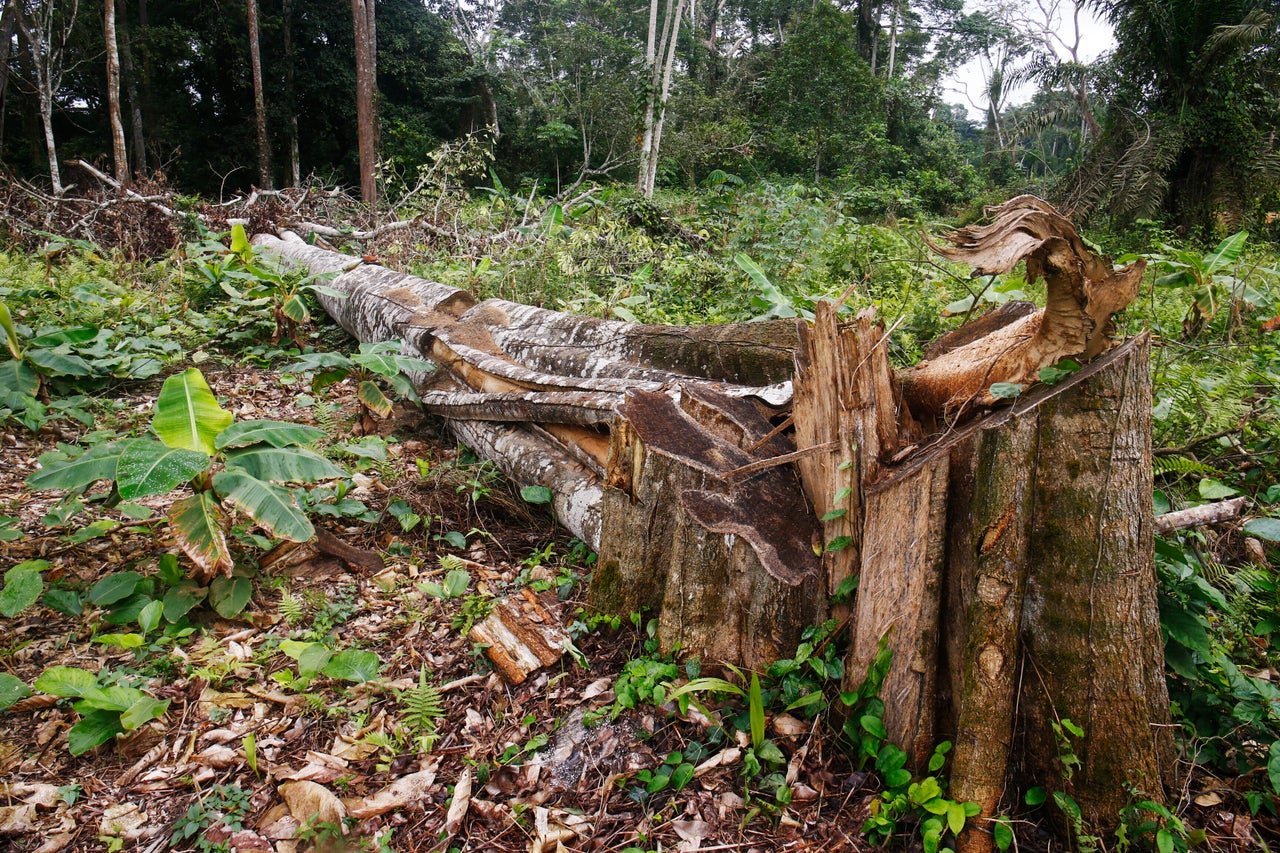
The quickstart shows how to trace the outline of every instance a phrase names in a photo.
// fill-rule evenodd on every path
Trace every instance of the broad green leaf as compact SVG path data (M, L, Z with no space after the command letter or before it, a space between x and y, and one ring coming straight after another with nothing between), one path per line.
M362 650L344 650L333 655L331 660L323 667L322 672L325 676L355 683L367 682L377 677L380 669L380 662L375 652Z
M252 420L235 422L216 437L215 444L217 449L239 448L255 444L266 444L277 448L295 445L307 445L327 436L323 429L306 425L282 421L268 420Z
M0 393L15 392L30 397L36 397L41 384L41 376L24 360L11 359L0 364Z
M242 259L247 259L252 253L252 246L249 240L243 223L238 222L233 224L231 230L230 251Z
M525 486L520 489L520 495L526 502L534 504L547 504L551 502L553 496L551 490L544 486Z
M149 595L143 592L138 592L111 606L103 620L109 624L122 626L137 622L146 606L150 604L152 599Z
M1160 616L1161 625L1169 636L1175 641L1207 658L1211 653L1210 643L1206 627L1202 621L1179 605L1173 602L1166 604L1162 601Z
M182 373L169 377L164 383L157 401L152 427L161 440L169 447L201 452L212 457L216 451L215 438L233 422L233 414L221 408L200 371L195 368L190 368Z
M44 597L44 604L57 612L71 616L77 616L83 613L83 604L78 593L74 590L51 588L46 593Z
M138 617L138 624L144 634L147 634L153 631L158 627L163 616L164 604L163 600L153 600L143 608Z
M44 589L44 581L39 569L25 563L10 568L5 574L3 587L0 591L0 615L11 618L36 602Z
M1201 498L1207 500L1219 500L1231 497L1238 494L1237 490L1224 484L1218 480L1211 478L1205 478L1200 481L1198 489Z
M68 731L68 749L71 755L78 756L109 741L124 730L121 724L119 712L103 710L93 710L83 715L80 721Z
M297 661L300 674L305 677L313 676L321 671L330 661L332 654L323 644L314 642L302 642L290 640L284 640L280 647L283 652Z
M99 480L115 478L118 460L123 450L123 442L113 442L93 447L74 459L45 462L45 456L41 460L42 468L27 478L26 483L33 490L61 489L66 490L83 488Z
M299 447L277 447L266 444L228 452L225 462L228 471L238 471L264 482L313 482L345 476L345 472L329 460L313 451Z
M301 324L307 322L310 318L310 314L302 298L297 294L291 294L284 302L281 306L281 313L286 317L296 323Z
M176 623L192 609L205 599L209 591L208 587L202 586L192 580L183 580L172 587L163 597L164 617L171 623Z
M962 804L955 802L949 802L947 806L946 816L948 829L953 833L951 834L958 836L963 828L966 820L965 810Z
M1253 518L1245 524L1243 528L1246 533L1271 542L1280 542L1280 519L1269 517Z
M1165 288L1179 288L1188 286L1195 283L1195 279L1193 275L1186 271L1177 271L1159 277L1154 281L1155 286Z
M864 715L860 720L860 724L863 729L874 737L882 740L887 738L887 732L882 721L878 716L870 715Z
M145 637L141 634L135 633L113 633L96 636L92 641L104 645L110 645L122 649L135 649L143 647L146 643ZM156 605L160 602L151 602Z
M1018 397L1025 390L1025 385L1007 382L997 382L990 386L989 392L992 397L998 399L1010 399Z
M1205 274L1212 275L1237 262L1241 255L1246 241L1249 235L1244 230L1226 238L1209 254L1204 259Z
M47 669L37 678L33 685L36 690L46 694L65 698L82 696L85 692L97 686L97 677L92 673L83 669L64 666L55 666Z
M209 589L209 599L215 611L225 618L231 618L240 614L244 609L252 595L252 583L249 578L236 576L232 577L225 577L221 576L214 579Z
M1006 819L997 818L993 821L992 828L993 836L997 849L1003 852L1009 849L1014 840L1014 836L1011 827Z
M443 588L446 595L451 598L461 597L468 587L470 582L470 574L464 569L453 569L448 572L444 580Z
M1273 791L1280 795L1280 740L1272 743L1269 749L1267 765L1266 766L1268 778L1272 786Z
M167 493L179 485L188 482L207 469L211 460L204 452L171 447L149 438L138 438L126 442L117 464L116 477L120 496L124 501Z
M207 575L223 573L232 567L232 560L222 525L223 515L215 496L209 492L200 492L195 495L175 502L172 508L170 519L178 544L191 560Z
M91 365L83 358L77 355L61 353L55 350L41 349L30 349L26 355L27 360L38 367L43 368L46 373L55 376L75 376L82 377L92 375L94 371Z
M396 356L391 353L382 354L367 352L360 352L352 355L350 360L374 373L388 377L397 375L400 371Z
M65 536L64 540L72 544L81 544L106 535L119 527L121 522L108 518L106 519L99 519Z
M165 553L159 558L157 566L157 575L163 584L171 587L181 583L185 577L175 554L171 553Z
M158 700L148 696L144 696L132 704L121 714L120 723L126 731L131 731L152 720L163 716L170 704L169 700Z
M357 391L357 399L367 408L380 417L386 417L390 415L393 408L393 404L375 383L368 380L360 381Z
M104 606L114 604L125 599L135 592L142 581L142 577L139 573L132 571L111 573L99 580L89 592L88 600L97 605Z
M30 695L32 691L23 681L8 673L0 673L0 711L4 711L25 697Z
M292 493L288 490L237 471L227 470L216 474L213 480L214 489L227 501L246 514L275 537L297 542L309 541L314 535L314 528L294 500Z
M69 343L73 344L86 343L97 337L100 331L98 327L91 325L86 325L62 329L35 337L30 342L31 346L50 348Z
M1047 800L1047 793L1043 787L1036 786L1029 789L1025 792L1024 800L1027 805L1032 807L1041 805Z

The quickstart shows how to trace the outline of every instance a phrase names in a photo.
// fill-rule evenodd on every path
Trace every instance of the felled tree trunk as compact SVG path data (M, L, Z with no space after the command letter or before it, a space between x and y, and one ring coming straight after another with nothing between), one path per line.
M258 237L259 244L316 272L332 271L347 300L320 297L327 310L361 341L397 339L440 367L422 380L423 398L461 437L523 484L550 487L559 520L600 553L589 594L594 606L620 615L647 609L664 649L755 668L792 653L803 629L835 612L850 621L846 678L857 684L883 641L895 655L881 692L886 730L920 770L940 739L954 740L953 796L978 802L983 812L960 841L967 853L991 849L990 821L1033 785L1071 795L1088 824L1112 824L1132 785L1157 800L1172 757L1152 554L1150 391L1145 338L1111 349L1110 317L1133 297L1141 267L1117 271L1084 246L1073 227L1040 200L1022 197L993 210L994 223L953 233L947 255L985 272L1006 270L1025 257L1030 277L1045 277L1049 304L1006 308L961 329L936 344L925 363L894 373L887 360L887 334L869 311L848 322L833 305L819 304L813 324L754 324L674 329L581 318L469 294L307 246L297 238ZM1068 358L1086 365L1057 386L1035 386L1041 370ZM996 381L1022 386L1022 396L991 413ZM828 598L857 578L857 597L834 612Z

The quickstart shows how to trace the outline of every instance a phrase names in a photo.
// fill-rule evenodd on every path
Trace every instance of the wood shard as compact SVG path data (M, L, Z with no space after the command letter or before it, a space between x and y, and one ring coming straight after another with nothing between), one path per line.
M487 645L486 653L503 677L513 684L521 684L535 669L553 664L563 655L565 645L570 638L562 626L557 611L548 608L544 600L530 590L526 589L500 600L487 618L473 626L467 637L473 642Z

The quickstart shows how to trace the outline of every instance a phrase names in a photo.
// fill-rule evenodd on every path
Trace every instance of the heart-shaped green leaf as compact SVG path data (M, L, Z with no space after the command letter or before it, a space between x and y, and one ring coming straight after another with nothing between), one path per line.
M116 735L124 731L120 721L120 713L106 710L94 710L83 715L80 721L68 731L68 749L71 755L78 756L109 741Z

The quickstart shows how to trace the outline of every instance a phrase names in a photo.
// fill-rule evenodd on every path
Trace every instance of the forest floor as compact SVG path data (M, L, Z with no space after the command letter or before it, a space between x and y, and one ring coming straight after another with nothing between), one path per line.
M564 624L584 621L584 553L555 528L544 508L525 503L492 471L460 459L456 446L416 413L404 412L378 426L386 461L366 461L348 498L364 502L373 521L337 517L319 523L358 554L382 554L384 568L305 549L261 572L246 610L227 620L205 607L193 611L187 637L149 636L139 648L123 649L94 639L130 627L115 627L89 602L81 616L67 616L38 603L4 623L3 669L29 684L51 666L70 666L98 673L100 682L135 686L170 704L162 716L75 758L68 750L68 731L79 717L69 702L35 692L0 718L0 847L16 851L103 850L240 850L553 851L568 850L836 851L865 849L859 830L876 795L874 777L853 770L823 725L785 713L771 716L769 734L784 753L792 802L783 806L744 787L741 740L695 709L684 715L647 704L615 714L614 684L627 661L653 655L639 626L598 627L575 634L582 658L568 655L517 685L504 680L464 632L494 598L522 589L535 590ZM64 589L90 590L106 573L133 570L150 576L161 553L176 552L162 520L170 497L148 500L157 514L78 543L40 523L58 496L24 487L40 453L78 436L46 429L35 437L20 430L0 436L0 513L18 517L24 537L0 545L0 565L46 559L45 579ZM202 365L213 390L238 417L317 421L276 372ZM300 683L279 644L291 638L377 652L378 677L353 686L324 676ZM470 576L466 593L439 598L418 588L423 581L443 582L445 552L462 558ZM440 691L441 715L433 722L413 717L413 695L422 675ZM646 791L663 764L696 768L681 790ZM146 418L159 382L130 388L122 411ZM339 408L323 417L347 424L357 410L353 390L340 387L329 393ZM423 520L409 529L385 507L398 499Z

